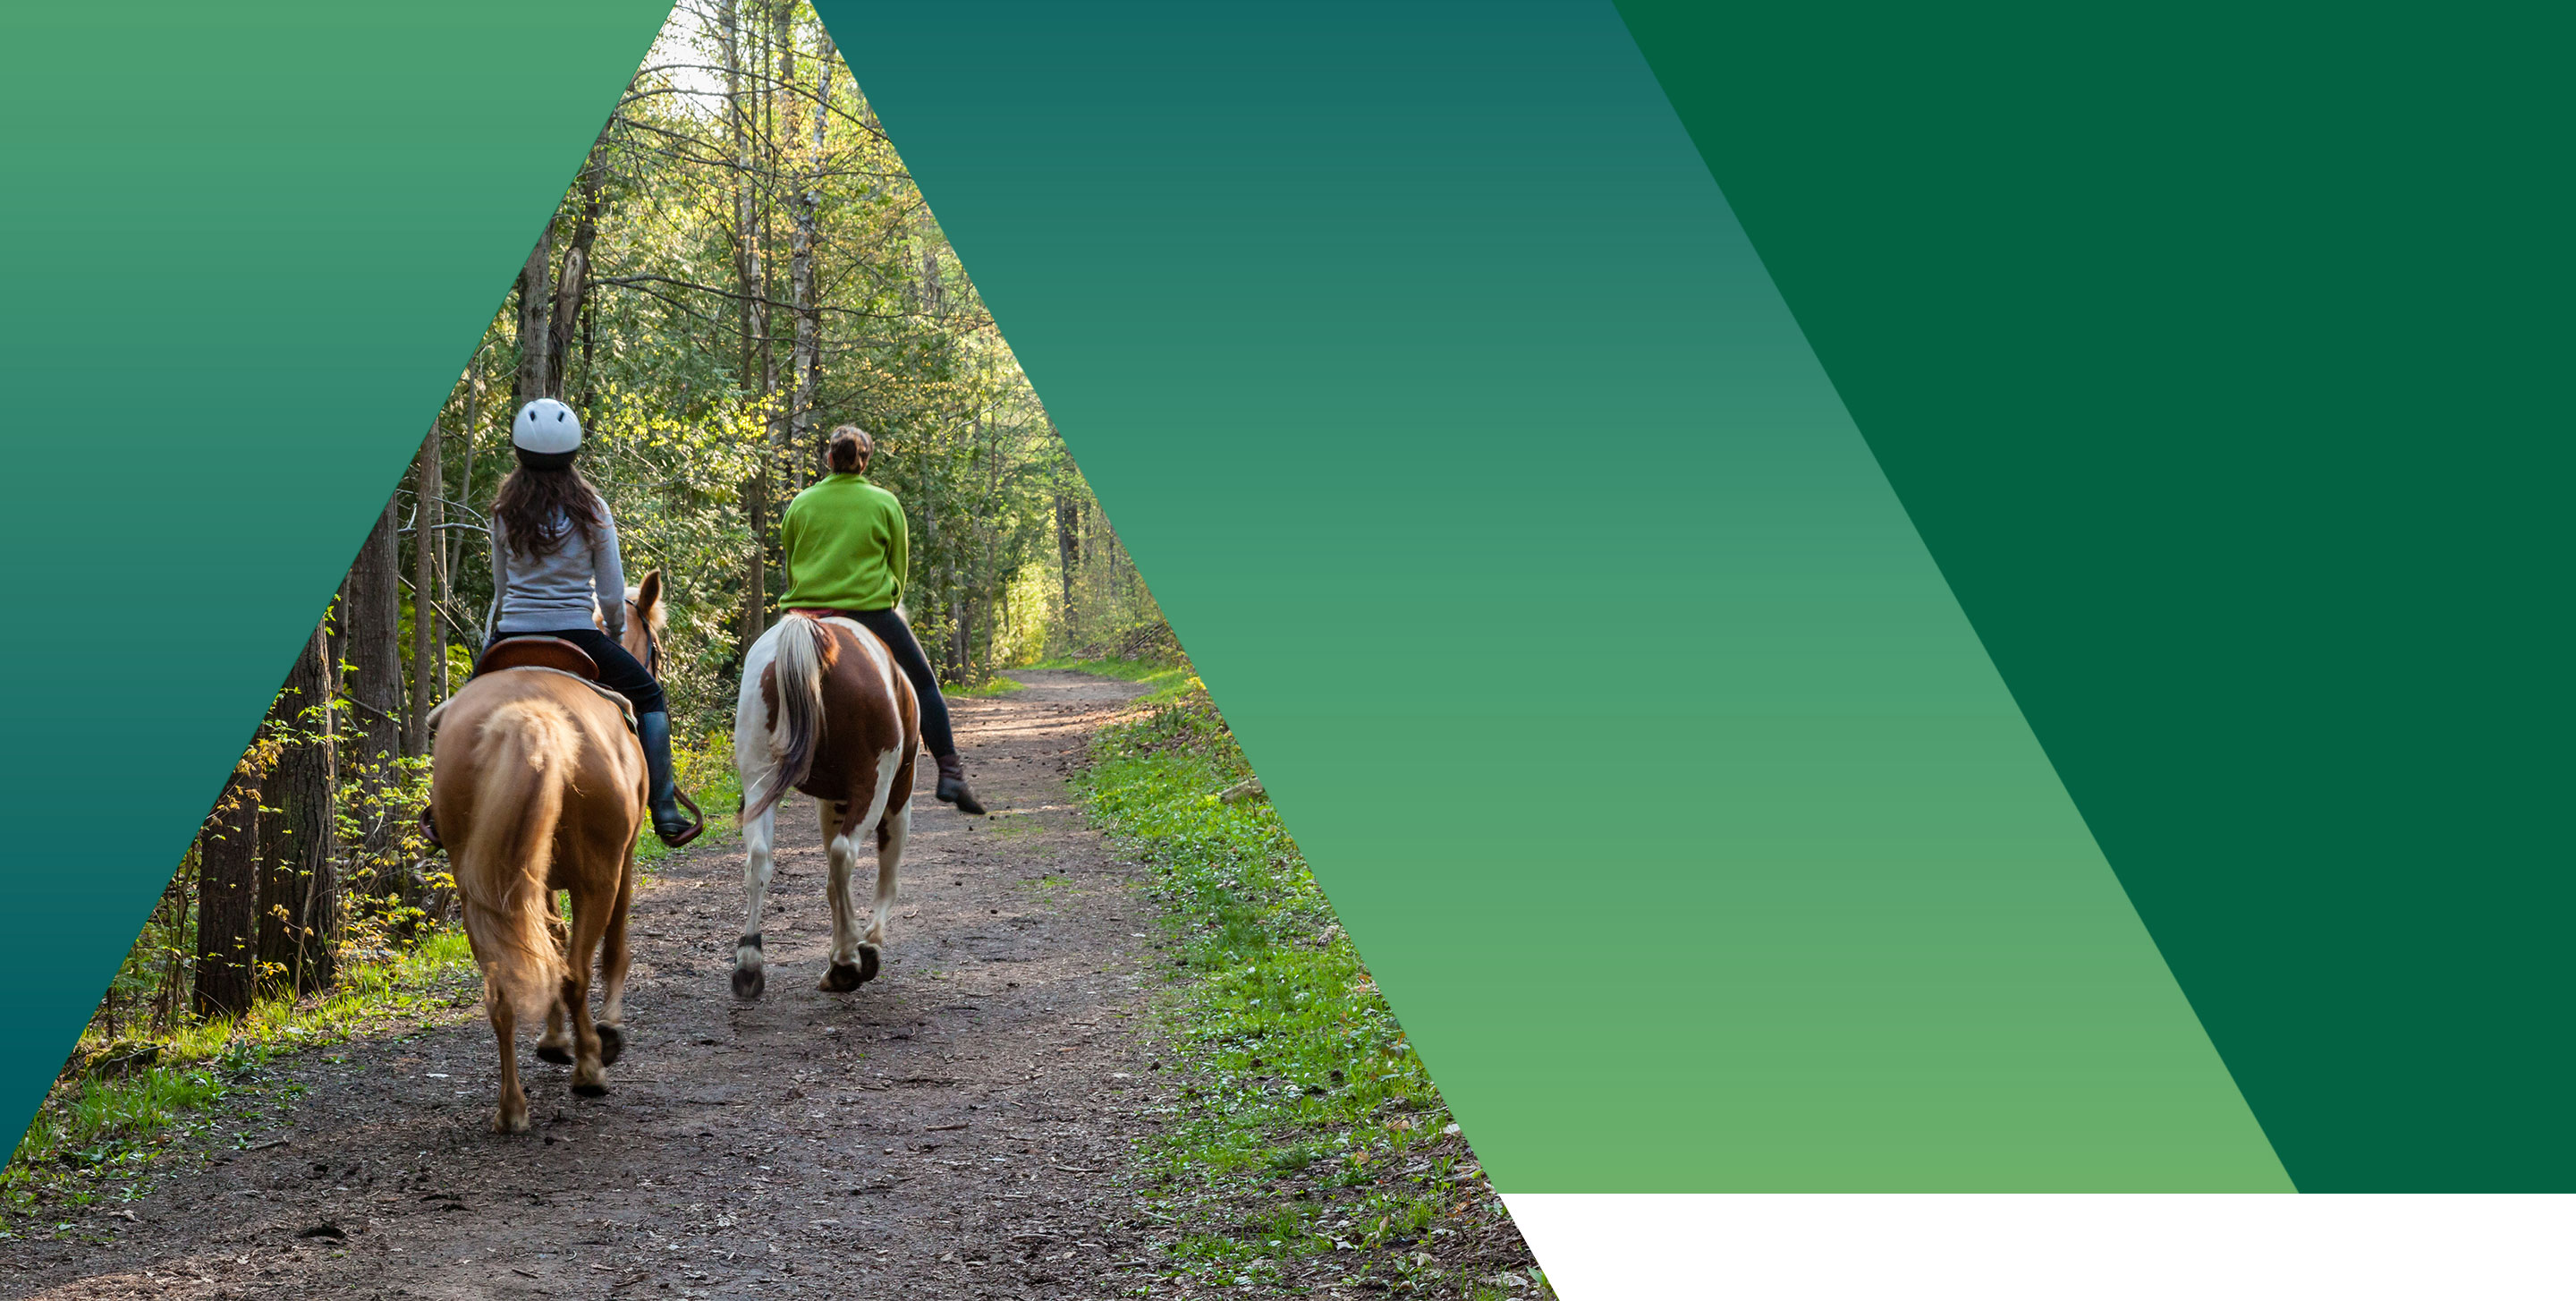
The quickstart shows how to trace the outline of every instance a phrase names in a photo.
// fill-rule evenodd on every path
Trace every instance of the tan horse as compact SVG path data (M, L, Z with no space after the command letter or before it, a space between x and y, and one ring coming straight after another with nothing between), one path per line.
M661 671L659 637L668 624L663 575L658 569L646 572L640 583L624 589L625 621L619 644L658 679ZM564 1003L558 999L547 1011L545 1032L535 1051L540 1059L559 1065L575 1064L575 1054L566 1044ZM555 909L556 896L551 889L545 895L549 927L561 954L570 943L570 932ZM622 1024L606 1026L603 1065L613 1064L622 1050ZM616 952L625 953L623 923L616 930ZM622 956L614 977L621 991L625 968Z
M486 979L486 1006L499 1049L502 1083L493 1129L520 1133L528 1128L526 1096L517 1076L517 1020L543 1014L548 1030L537 1047L540 1058L573 1064L572 1090L587 1097L607 1092L605 1067L616 1062L624 1046L622 995L631 955L625 928L635 886L634 853L647 813L645 758L619 706L573 675L507 668L476 675L441 709L433 756L431 805L459 887L469 942ZM654 636L663 621L659 572L628 593L627 647L641 659L659 656ZM555 889L570 892L571 918L560 940L550 927ZM607 988L596 1019L588 1006L595 954Z
M736 761L746 801L741 822L747 850L745 920L731 985L738 998L757 998L765 987L759 922L773 867L775 805L790 788L817 799L829 861L827 888L834 923L829 963L819 988L844 993L876 976L906 842L915 758L920 747L919 703L910 684L880 640L853 621L792 612L756 642L745 662L735 729ZM863 931L850 890L857 845L873 836L879 866L872 909Z
M626 613L620 644L658 680L662 673L659 639L667 624L668 615L665 600L665 584L662 572L658 569L646 572L639 584L627 587L624 602Z

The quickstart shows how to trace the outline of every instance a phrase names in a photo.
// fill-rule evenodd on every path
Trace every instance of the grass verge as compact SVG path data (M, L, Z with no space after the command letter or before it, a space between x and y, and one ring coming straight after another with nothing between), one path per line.
M281 1053L348 1040L361 1034L419 1026L425 1014L439 1016L476 1003L482 986L462 931L440 930L427 933L412 949L383 961L345 966L333 991L299 1001L281 996L262 1001L240 1019L194 1022L163 1039L145 1043L85 1037L0 1175L0 1237L45 1233L43 1210L130 1198L139 1193L151 1162L184 1140L201 1139L208 1146L244 1146L247 1135L216 1132L260 1116L261 1107L240 1108L238 1094L254 1093L267 1103L284 1103L296 1091L265 1079L260 1069Z
M1151 867L1169 938L1169 982L1156 1017L1183 1084L1181 1103L1139 1154L1150 1183L1145 1210L1171 1227L1161 1244L1173 1283L1199 1287L1350 1288L1478 1300L1553 1296L1425 1071L1270 806L1260 799L1225 804L1215 796L1251 773L1204 690L1185 677L1160 707L1101 733L1075 789L1120 850Z

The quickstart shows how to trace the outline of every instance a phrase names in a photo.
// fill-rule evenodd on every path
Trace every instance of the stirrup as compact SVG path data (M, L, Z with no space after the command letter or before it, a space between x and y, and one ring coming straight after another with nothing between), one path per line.
M706 822L702 811L689 796L675 788L673 792L674 799L687 809L693 820L684 830L674 835L664 833L658 824L654 826L655 835L671 848L678 848L691 842L704 833ZM648 807L648 821L652 820L651 811Z

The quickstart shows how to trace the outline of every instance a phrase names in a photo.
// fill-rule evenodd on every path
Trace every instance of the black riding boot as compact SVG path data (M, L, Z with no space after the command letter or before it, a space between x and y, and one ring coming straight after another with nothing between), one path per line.
M935 757L940 771L934 798L955 805L961 812L972 815L981 815L987 812L968 787L963 773L961 757L955 754Z
M637 732L648 762L651 819L656 836L675 848L692 840L703 830L703 822L693 820L681 809L674 779L669 716L665 711L637 715Z

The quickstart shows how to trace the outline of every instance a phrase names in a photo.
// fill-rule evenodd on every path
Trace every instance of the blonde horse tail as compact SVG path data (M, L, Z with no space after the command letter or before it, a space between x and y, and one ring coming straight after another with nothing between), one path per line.
M550 702L521 700L502 704L484 721L474 749L477 788L473 822L456 875L467 933L485 972L487 999L505 999L521 1017L542 1017L559 996L565 970L548 922L546 891L554 837L580 745L572 721Z
M782 619L770 669L775 690L776 714L772 739L780 760L775 775L756 800L749 801L740 819L746 822L772 809L786 793L809 777L823 724L822 674L835 657L828 633L816 619L795 615Z

